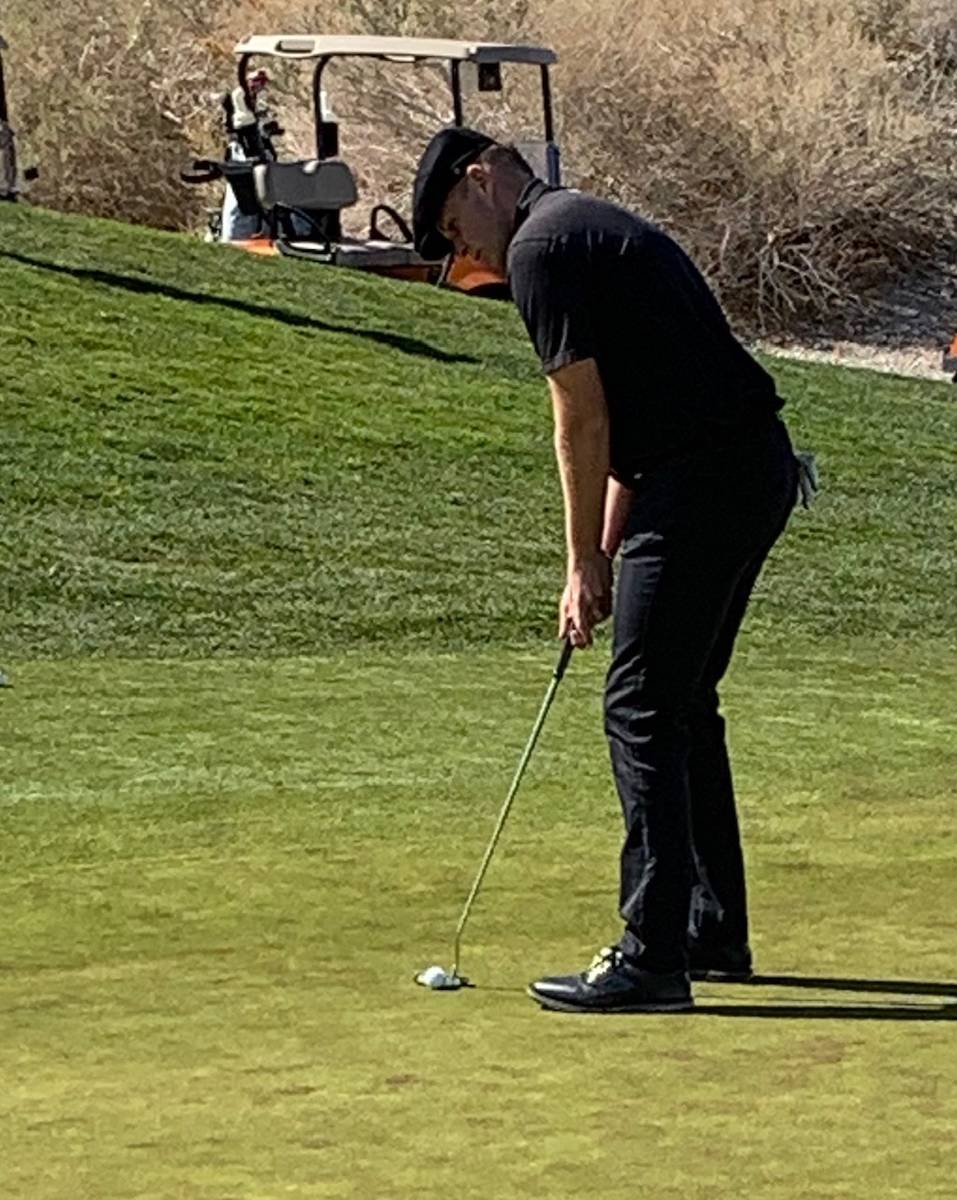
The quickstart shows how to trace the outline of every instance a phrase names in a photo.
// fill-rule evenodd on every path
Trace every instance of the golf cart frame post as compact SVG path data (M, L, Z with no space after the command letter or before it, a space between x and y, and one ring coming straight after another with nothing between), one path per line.
M9 121L6 96L4 72L3 59L3 52L8 49L8 45L1 35L0 38L0 121L5 123Z
M315 60L312 89L316 136L316 156L320 160L336 157L339 151L337 129L325 110L323 76L329 62L338 57L365 57L398 63L435 60L448 62L454 125L464 125L464 103L460 64L465 62L497 72L504 63L537 65L540 69L548 182L556 186L560 181L560 163L554 137L554 121L550 69L557 61L557 55L548 48L502 44L457 42L452 40L345 36L322 37L281 35L252 37L238 45L238 80L248 101L252 102L248 79L250 61L259 54L293 60Z

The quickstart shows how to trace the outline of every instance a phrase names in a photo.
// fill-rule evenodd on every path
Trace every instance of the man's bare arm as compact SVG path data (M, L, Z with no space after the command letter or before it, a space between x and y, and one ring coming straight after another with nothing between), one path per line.
M604 522L604 507L609 461L607 407L595 360L590 359L566 366L548 377L553 406L555 450L565 499L566 541L570 562L592 555L600 549Z
M555 448L565 503L565 528L568 557L568 576L560 614L561 634L569 633L577 646L591 645L591 629L609 615L611 607L611 574L608 558L602 553L609 460L609 422L604 392L595 360L587 359L562 368L548 376L554 415Z

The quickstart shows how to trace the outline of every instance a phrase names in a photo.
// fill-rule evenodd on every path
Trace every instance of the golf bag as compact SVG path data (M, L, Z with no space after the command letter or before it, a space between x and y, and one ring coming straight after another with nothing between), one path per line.
M276 161L278 156L274 140L284 133L276 120L272 118L262 93L268 79L264 76L253 80L255 91L250 93L252 108L243 89L239 87L221 97L227 143L224 164L250 164L234 171L223 170L226 185L220 221L219 240L226 242L249 239L265 233L264 219L253 188L251 167L255 164Z
M274 209L267 215L256 189L254 167L279 161L276 140L285 133L272 115L263 94L270 79L265 71L259 71L248 81L248 90L238 87L217 98L222 109L227 142L225 157L221 160L195 160L190 170L181 172L183 182L195 184L224 180L225 186L222 210L211 210L207 240L229 243L257 240L317 238L326 241L332 241L327 225L335 220L335 214L309 214L293 209Z

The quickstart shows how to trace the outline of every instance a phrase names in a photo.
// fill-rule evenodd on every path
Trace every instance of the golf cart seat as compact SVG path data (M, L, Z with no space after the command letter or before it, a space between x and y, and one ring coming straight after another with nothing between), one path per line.
M355 204L358 198L356 182L351 169L344 161L335 159L315 160L257 163L252 172L258 201L265 212L280 208L305 212L324 211L340 211Z
M343 236L338 226L338 213L358 201L356 183L351 170L344 161L335 159L259 164L252 169L257 199L266 215L293 213L306 216L313 224L313 233L294 235L287 224L276 221L275 247L284 256L318 260L358 269L395 274L409 278L428 278L435 274L438 266L424 263L411 244L411 231L398 213L387 205L377 205L373 211L369 239L361 240ZM388 215L399 230L401 241L391 240L380 233L378 223L380 215ZM329 223L329 214L334 215L335 225Z
M356 182L350 167L342 160L330 158L258 163L252 169L252 183L258 207L265 216L277 250L282 253L284 243L306 239L332 245L338 242L342 236L341 211L355 204L358 198Z

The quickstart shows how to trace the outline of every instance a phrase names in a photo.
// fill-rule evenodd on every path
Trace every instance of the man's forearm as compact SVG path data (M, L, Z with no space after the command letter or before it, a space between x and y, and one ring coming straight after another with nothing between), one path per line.
M565 505L565 532L570 564L582 562L599 553L603 533L605 496L609 465L609 420L603 389L594 359L568 365L548 377L553 402L555 451L561 479Z
M570 638L574 646L591 646L593 629L611 614L611 564L601 553L609 459L609 417L603 389L595 360L586 358L549 374L549 384L553 401L556 455L563 490L568 561L567 581L560 606L559 634Z
M592 416L587 419L575 419L556 422L555 445L565 504L565 530L569 562L580 562L600 550L604 525L604 512L608 462L608 419Z

